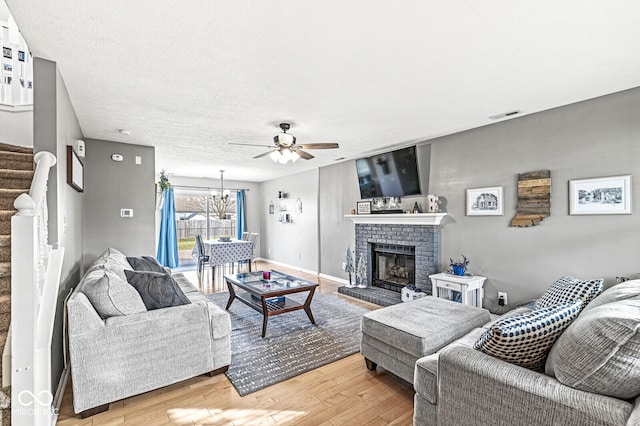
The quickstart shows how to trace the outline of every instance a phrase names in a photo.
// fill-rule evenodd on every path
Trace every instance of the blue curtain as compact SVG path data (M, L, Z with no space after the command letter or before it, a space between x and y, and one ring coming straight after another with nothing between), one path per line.
M173 187L170 187L163 191L163 201L159 239L157 257L158 262L162 265L167 267L174 268L178 266L178 253L176 231L174 192Z
M242 233L246 232L247 228L246 221L246 201L245 190L240 190L236 192L236 199L237 221L237 237L239 241L242 237Z

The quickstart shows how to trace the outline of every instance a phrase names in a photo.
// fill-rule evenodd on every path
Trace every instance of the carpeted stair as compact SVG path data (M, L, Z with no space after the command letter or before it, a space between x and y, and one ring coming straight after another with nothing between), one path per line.
M20 194L28 192L33 178L33 149L0 143L0 355L4 349L11 317L11 218L15 213L13 202ZM0 426L10 425L10 388L2 388L0 392ZM0 381L2 376L1 363L0 364Z

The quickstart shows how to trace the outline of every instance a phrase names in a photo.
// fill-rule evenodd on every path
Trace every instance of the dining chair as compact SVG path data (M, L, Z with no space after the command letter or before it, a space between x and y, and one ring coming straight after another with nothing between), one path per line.
M209 264L209 256L205 254L204 245L200 234L196 234L197 259L198 264L197 266L198 270L198 274L201 275L204 273L204 269L207 264Z
M247 237L245 240L244 235L246 233L243 233L243 240L250 241L252 244L252 250L251 257L250 259L238 261L238 271L240 271L240 267L243 265L248 264L248 262L253 262L254 268L256 265L255 261L256 245L258 237L258 233L248 233L247 231ZM256 269L255 267L254 270Z
M242 232L241 240L247 241L248 239L249 241L249 232Z
M250 233L249 238L249 240L252 244L252 257L250 261L253 262L254 268L254 270L257 269L256 260L255 262L257 247L258 233Z

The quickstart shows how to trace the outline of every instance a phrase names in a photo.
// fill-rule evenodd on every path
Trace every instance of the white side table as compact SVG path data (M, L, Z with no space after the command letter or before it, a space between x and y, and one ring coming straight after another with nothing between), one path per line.
M482 309L482 300L484 295L483 286L486 277L478 276L459 276L443 273L440 273L429 276L433 287L433 294L439 298L443 298L453 300L453 291L461 293L462 304L478 307Z

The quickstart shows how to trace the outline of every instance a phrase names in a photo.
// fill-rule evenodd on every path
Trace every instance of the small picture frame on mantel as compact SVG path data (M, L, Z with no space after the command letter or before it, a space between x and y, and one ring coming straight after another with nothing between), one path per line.
M361 201L357 202L357 214L371 214L372 204L370 201Z

